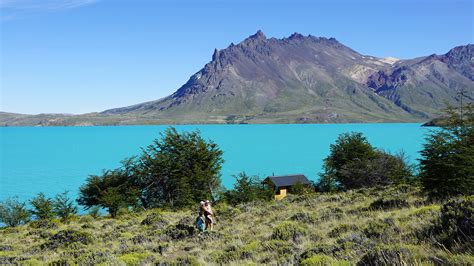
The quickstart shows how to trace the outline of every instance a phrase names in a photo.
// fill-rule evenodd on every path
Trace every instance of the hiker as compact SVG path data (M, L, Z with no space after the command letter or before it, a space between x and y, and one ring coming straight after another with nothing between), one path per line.
M199 215L196 220L196 226L201 233L205 231L206 227L204 214L200 212Z
M207 201L201 201L200 204L200 216L201 214L204 216L205 220L205 229L208 230L212 231L213 227L213 223L214 223L212 218L213 214L209 200L205 200Z

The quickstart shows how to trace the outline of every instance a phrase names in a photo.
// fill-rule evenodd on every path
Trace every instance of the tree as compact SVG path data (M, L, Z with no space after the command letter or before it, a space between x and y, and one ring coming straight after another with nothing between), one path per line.
M249 202L259 200L268 200L272 198L272 191L263 184L261 179L256 176L249 176L244 172L243 172L233 176L236 180L233 190L228 190L225 192L223 197L229 204L236 205L240 203Z
M112 217L116 217L118 210L122 208L134 207L138 205L138 189L130 183L131 178L125 170L121 169L117 169L112 171L105 171L101 176L93 175L89 176L85 185L81 186L78 201L79 204L85 206L87 210L94 206L98 206L107 209L109 213Z
M425 191L429 193L430 196L443 198L458 195L471 195L474 191L474 113L472 104L466 107L466 112L463 117L453 108L449 108L447 112L449 116L447 123L438 130L434 130L427 136L426 141L421 152L420 167L420 178Z
M26 208L26 203L19 202L17 198L8 198L0 203L0 221L8 226L13 227L23 224L29 221L30 217L30 213Z
M100 176L90 176L85 184L81 188L78 203L89 208L93 206L100 206L108 209L110 214L114 216L119 208L135 206L139 203L143 208L164 207L186 207L202 200L212 198L221 187L220 174L221 166L224 161L222 157L223 153L215 143L203 139L198 131L178 133L176 129L171 127L166 130L159 138L154 140L152 144L143 149L141 155L123 160L121 168L106 171Z
M69 198L68 193L68 191L64 191L64 192L57 195L56 196L53 200L53 210L55 214L56 215L64 221L67 221L72 215L77 214L78 210L77 206L75 205L73 200Z
M221 166L224 161L222 157L223 153L216 144L211 141L205 141L201 136L199 131L178 133L176 129L171 127L161 134L161 138L156 140L144 150L142 154L133 165L133 182L140 190L140 199L145 208L162 206L181 207L189 206L204 199L212 198L215 191L221 187L220 174Z
M30 205L31 204L33 208L31 212L37 219L42 220L50 219L54 217L53 207L53 203L52 199L48 198L45 197L44 193L39 193L36 197L31 200L30 201Z
M397 155L392 155L382 150L378 150L373 147L361 133L354 132L341 134L336 141L336 143L330 146L330 154L324 161L324 171L320 176L320 180L317 185L318 191L333 191L337 189L345 190L350 189L382 185L387 185L395 183L399 183L411 180L413 169L406 161L403 154Z

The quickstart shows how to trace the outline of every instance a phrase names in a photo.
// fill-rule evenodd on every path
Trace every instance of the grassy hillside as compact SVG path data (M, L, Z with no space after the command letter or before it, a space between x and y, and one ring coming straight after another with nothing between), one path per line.
M223 204L215 206L217 224L213 232L198 234L193 227L195 210L171 211L158 209L134 213L125 213L114 219L104 217L94 218L88 215L74 218L70 223L64 224L58 221L46 222L35 222L15 228L0 229L0 263L19 262L26 264L43 264L47 262L128 265L163 263L177 264L299 264L303 265L372 263L467 264L474 262L474 254L464 253L455 248L445 249L430 233L440 214L440 204L427 201L417 188L404 186L386 188L358 190L334 194L311 194L300 196L291 196L280 202L254 202L233 207Z

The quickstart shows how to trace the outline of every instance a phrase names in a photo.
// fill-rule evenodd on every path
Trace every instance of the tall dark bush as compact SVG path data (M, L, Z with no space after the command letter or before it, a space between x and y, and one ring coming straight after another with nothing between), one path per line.
M469 195L474 193L474 112L472 106L467 106L467 112L462 119L457 111L452 108L448 110L449 118L444 126L428 135L422 151L421 152L422 157L420 160L420 178L424 188L432 197L444 198L456 195Z
M32 207L31 213L36 217L36 219L43 220L52 219L55 215L55 214L53 210L53 201L51 198L47 198L44 194L45 193L39 193L36 197L30 200L30 203Z
M361 133L356 132L340 134L335 144L331 144L330 149L330 154L324 161L324 170L317 185L318 190L323 191L332 191L338 189L342 190L393 184L410 181L413 175L412 168L406 161L403 154L395 155L374 148Z
M53 210L56 216L57 216L63 220L63 221L67 221L71 216L77 214L78 210L77 206L75 205L73 200L68 196L68 191L64 191L64 192L57 195L56 196L53 200Z

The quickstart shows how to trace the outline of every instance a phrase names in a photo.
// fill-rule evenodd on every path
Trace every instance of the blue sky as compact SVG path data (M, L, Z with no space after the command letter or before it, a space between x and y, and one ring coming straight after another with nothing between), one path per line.
M199 1L183 0L166 1L140 0L0 0L1 20L1 46L0 61L1 111L24 113L83 113L103 110L161 98L173 92L210 60L214 48L224 49L232 42L237 43L260 29L269 37L284 37L296 32L318 36L332 37L361 53L384 57L410 58L435 53L441 54L456 46L474 42L473 0L371 0L347 1L249 0L203 0Z

